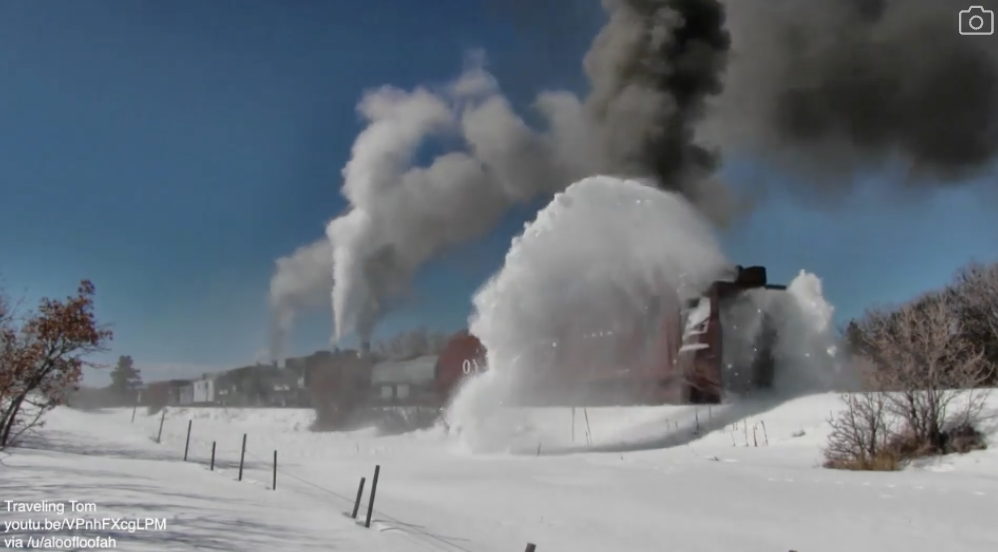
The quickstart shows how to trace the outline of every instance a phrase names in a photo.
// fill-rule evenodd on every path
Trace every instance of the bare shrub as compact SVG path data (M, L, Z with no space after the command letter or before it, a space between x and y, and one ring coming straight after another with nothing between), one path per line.
M64 403L71 394L78 389L84 366L97 366L86 360L87 356L103 350L112 337L111 331L98 325L93 309L94 285L85 279L80 284L76 295L62 300L42 299L36 309L21 316L15 313L6 297L0 300L0 401L0 448L6 447L25 431L38 425L46 412Z
M824 453L826 461L825 466L830 468L860 470L891 471L897 469L901 460L897 454L892 442L897 431L897 419L890 414L890 400L886 394L874 390L864 392L844 394L841 398L847 408L837 416L832 416L828 421L832 429ZM861 360L857 368L867 381L874 382L875 373L869 362Z
M888 469L910 459L928 455L971 450L983 446L983 440L976 428L987 397L987 390L980 387L987 381L988 373L984 352L963 334L962 325L949 294L929 294L897 309L872 309L854 326L852 339L865 362L870 363L867 372L867 392L843 396L845 411L831 420L833 431L825 454L829 466L857 469Z
M892 392L888 395L892 412L904 420L907 431L931 453L945 452L948 430L956 426L974 426L984 406L987 391L981 387L988 377L984 353L962 335L962 322L954 314L951 302L946 295L933 294L891 313L874 313L868 317L864 334L879 360L878 378L882 388Z

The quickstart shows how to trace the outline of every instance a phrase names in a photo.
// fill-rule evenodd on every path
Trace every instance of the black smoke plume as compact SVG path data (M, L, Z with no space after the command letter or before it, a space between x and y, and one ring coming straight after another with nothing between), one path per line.
M735 52L718 112L712 117L712 135L730 151L750 151L803 176L795 184L837 197L850 190L856 172L893 166L903 169L907 175L886 182L909 186L957 185L992 168L998 149L998 36L962 36L959 31L959 13L969 7L966 2L951 0L820 0L803 2L749 0L729 3ZM998 2L981 0L985 8L993 10Z

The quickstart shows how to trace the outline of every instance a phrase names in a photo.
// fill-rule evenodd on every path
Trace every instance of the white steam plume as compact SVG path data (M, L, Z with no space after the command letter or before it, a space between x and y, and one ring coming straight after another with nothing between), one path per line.
M557 191L595 166L597 156L590 154L579 101L567 93L540 94L535 106L547 123L545 133L532 130L515 112L499 91L494 80L481 66L482 58L476 55L459 79L440 90L421 88L409 91L386 87L366 93L357 109L369 125L355 140L350 161L343 171L343 191L351 210L328 223L326 238L282 261L272 282L271 301L275 314L275 345L279 346L297 311L327 301L331 282L336 339L351 332L368 337L378 319L403 296L416 268L448 248L479 237L491 230L512 204ZM439 155L426 167L414 165L417 150L432 139L445 143L460 142L461 150ZM314 277L322 271L333 276Z
M266 357L272 361L277 361L286 350L288 335L298 312L317 304L328 304L329 290L332 285L331 263L332 259L331 243L323 239L306 246L300 247L291 255L276 260L276 269L270 284L269 301L272 316L269 349L265 352L257 355L259 359Z
M577 151L561 152L571 142L558 134L576 129L565 128L564 121L576 120L571 112L580 109L570 99L554 96L542 97L537 106L550 123L548 135L534 132L518 117L498 91L492 78L476 63L446 89L436 93L423 89L407 92L387 87L368 94L358 108L369 123L354 144L352 158L344 170L344 192L352 210L328 224L327 234L333 246L334 283L332 295L337 337L353 331L367 337L380 317L404 293L417 268L446 249L483 235L493 228L511 204L553 192L585 168L572 165L574 159L587 159ZM437 156L426 168L413 166L414 153L430 138L462 140L465 150Z

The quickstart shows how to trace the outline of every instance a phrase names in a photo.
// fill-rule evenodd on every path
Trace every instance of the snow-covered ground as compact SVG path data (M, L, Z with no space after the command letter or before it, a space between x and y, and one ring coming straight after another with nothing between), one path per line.
M251 409L169 409L160 445L154 442L161 418L139 411L133 424L130 409L88 413L62 409L53 412L45 429L1 459L0 500L20 504L94 503L97 511L16 513L0 502L6 548L14 546L9 539L48 536L113 537L117 549L144 551L197 550L240 551L258 550L520 552L528 541L536 543L538 552L708 552L885 552L998 551L998 449L926 462L897 473L853 473L820 469L820 447L827 433L826 418L840 406L835 395L817 395L782 404L733 407L672 407L578 410L573 418L570 408L503 412L515 430L513 452L469 455L466 445L438 430L379 437L373 430L320 434L310 432L311 411ZM166 527L131 532L120 527L40 530L5 525L11 522L57 522L63 519L166 519ZM360 477L371 478L375 465L382 466L372 529L364 529L348 517ZM248 434L245 480L236 482L242 433ZM272 451L278 450L277 490L270 489ZM188 463L182 462L187 426L193 420ZM57 550L83 549L82 542L52 542ZM216 444L216 471L207 470L213 440Z

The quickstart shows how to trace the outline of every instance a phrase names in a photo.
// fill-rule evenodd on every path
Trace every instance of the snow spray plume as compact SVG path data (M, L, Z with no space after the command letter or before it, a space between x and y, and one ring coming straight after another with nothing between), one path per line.
M729 200L719 186L702 187L719 166L719 155L694 141L694 127L704 118L706 100L722 91L721 81L731 43L726 29L723 6L716 0L603 0L610 19L596 38L583 63L593 89L586 102L587 111L599 132L606 173L652 178L664 189L678 191L692 200L710 217L722 220L731 214Z
M731 278L731 266L716 243L710 225L681 194L661 191L634 181L602 176L578 181L553 200L511 245L502 270L475 295L471 330L486 347L488 371L465 380L446 413L448 426L458 429L458 444L468 452L535 452L540 443L547 454L580 450L568 438L564 423L554 423L558 409L505 408L529 401L544 404L569 404L580 396L565 395L566 388L588 396L580 383L593 380L591 374L606 374L608 365L621 373L665 365L664 348L679 351L681 343L670 340L669 319L680 306L668 298L684 300L699 297L713 281ZM718 422L730 423L804 393L829 390L843 380L832 355L834 310L823 298L820 279L802 271L784 291L752 290L722 308L723 343L721 360L726 390L737 387L741 369L750 364L766 320L774 321L776 340L772 352L776 370L775 393L767 393L764 400L750 400L714 407ZM666 420L620 432L601 432L599 441L587 442L586 450L633 450L686 444L700 434L672 430L679 409L671 409ZM691 406L684 427L705 423ZM698 324L695 319L686 319L687 331ZM702 321L711 315L701 302ZM660 310L647 308L658 303Z
M471 330L486 346L489 371L468 383L448 410L451 425L462 427L473 449L509 444L501 426L482 427L502 403L539 392L533 384L551 374L583 373L610 365L623 367L661 363L658 339L652 339L642 351L627 339L642 332L656 336L657 318L642 328L648 305L675 292L696 293L731 268L715 241L709 224L681 195L664 192L638 182L602 176L581 180L556 197L511 245L502 270L475 295ZM679 305L663 306L665 313ZM543 403L546 397L531 396Z
M989 36L961 36L958 31L958 13L974 3L998 10L998 0L971 2L952 0L818 0L807 2L732 0L728 3L732 34L738 56L732 60L717 118L712 121L713 132L728 146L750 149L808 177L798 184L832 194L851 183L847 175L898 160L910 168L906 186L957 183L990 167L998 152L998 41Z

